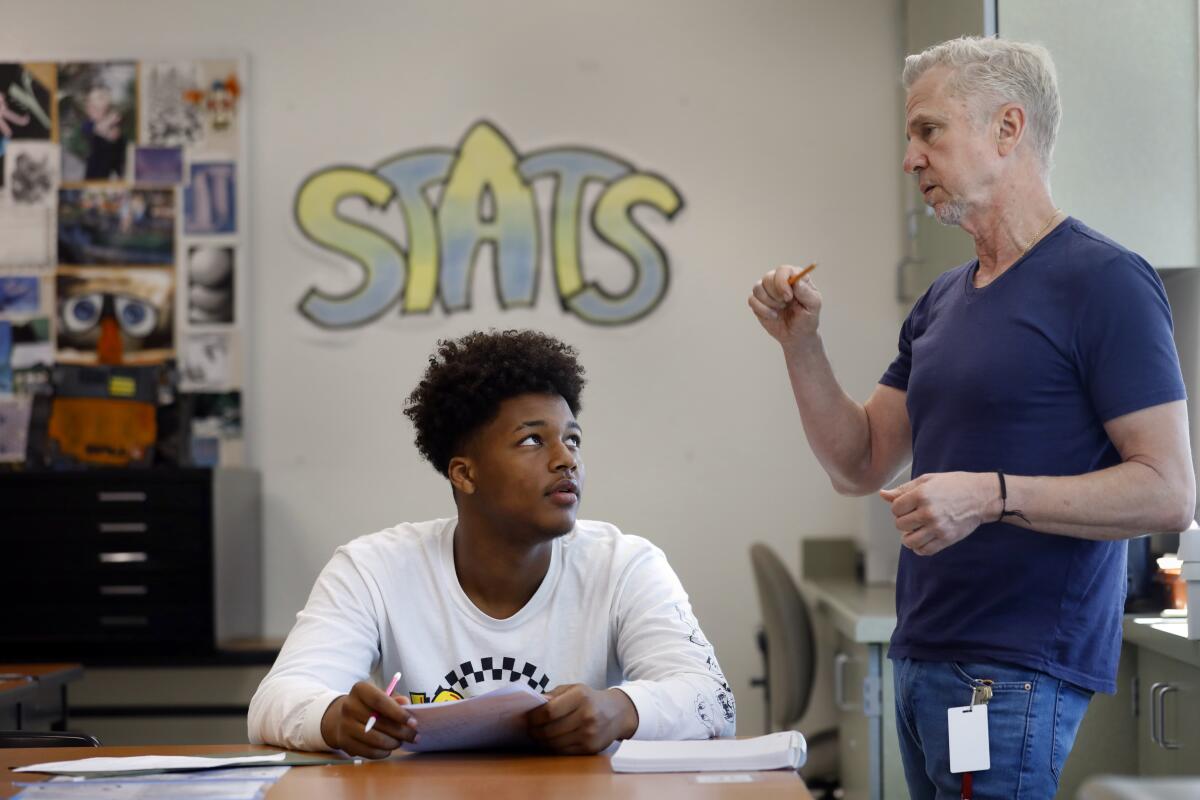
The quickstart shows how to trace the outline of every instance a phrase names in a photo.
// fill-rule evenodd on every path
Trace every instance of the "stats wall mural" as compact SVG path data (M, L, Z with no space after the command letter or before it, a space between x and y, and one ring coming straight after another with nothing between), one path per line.
M520 153L495 124L482 120L470 128L457 148L431 147L406 151L371 168L336 165L318 170L305 179L295 195L294 216L301 235L315 245L355 264L360 281L352 291L338 295L322 289L317 278L298 301L298 312L315 325L329 330L362 327L390 312L402 315L463 312L473 309L473 271L480 247L490 243L498 304L504 309L533 307L538 301L539 269L548 248L558 302L564 310L599 326L626 324L648 315L662 302L669 284L670 263L666 250L633 215L640 207L671 221L685 205L679 190L666 178L596 148L567 146ZM585 247L584 225L595 241L617 253L629 272L624 280L602 280L588 273L589 256L595 251ZM404 245L380 227L342 212L339 205L351 198L359 198L376 211L399 214L403 224ZM541 181L552 188L541 202L535 188ZM542 232L542 218L549 219L548 231ZM600 191L587 191L594 181Z

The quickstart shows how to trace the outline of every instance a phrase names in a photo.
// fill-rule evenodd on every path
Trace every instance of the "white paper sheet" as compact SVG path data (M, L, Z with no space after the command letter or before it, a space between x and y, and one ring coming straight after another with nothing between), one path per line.
M203 333L189 333L183 338L181 350L181 390L189 392L223 392L234 391L241 388L241 362L238 338L233 332L207 332Z
M29 425L32 408L32 398L20 396L7 397L0 396L0 462L20 463L24 461L26 453Z
M544 696L525 685L510 684L481 695L457 701L413 705L408 708L418 721L418 743L404 745L403 749L418 752L494 748L529 745L530 741L526 733L525 715L531 710L548 702Z
M48 366L54 364L54 348L52 342L38 342L34 343L22 343L13 345L10 359L13 370L28 369L40 364Z
M266 780L190 780L195 773L174 773L156 777L160 779L154 782L126 780L117 781L71 780L26 785L16 800L81 800L101 797L105 800L158 800L165 797L199 800L256 800L264 796L274 781ZM173 775L173 780L165 780Z
M279 766L247 767L243 766L223 769L210 769L186 772L125 775L121 776L84 778L78 777L56 776L49 779L46 784L86 782L89 786L112 782L123 783L156 783L186 781L258 781L275 782L289 770L291 766Z
M14 266L19 267L51 265L55 260L55 239L53 227L53 210L35 206L15 206L7 203L0 211L0 266Z
M58 776L41 783L17 783L23 790L17 800L79 800L102 797L106 800L157 800L162 797L181 798L194 798L198 800L257 800L265 795L269 789L291 767L285 766L242 767L183 772L88 778Z
M281 752L268 755L218 758L194 756L168 756L96 757L65 761L47 762L16 768L13 772L31 772L55 774L75 774L130 772L153 770L207 769L240 764L269 764L283 762L288 753Z

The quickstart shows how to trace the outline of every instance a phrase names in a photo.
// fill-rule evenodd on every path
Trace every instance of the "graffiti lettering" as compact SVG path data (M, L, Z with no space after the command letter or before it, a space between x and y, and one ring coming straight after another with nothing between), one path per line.
M535 306L542 247L538 201L532 184L540 180L555 181L548 221L554 283L564 309L593 324L625 324L647 315L662 301L668 287L669 261L664 250L633 217L633 210L646 205L670 221L684 205L679 192L663 177L635 170L630 163L587 148L555 148L521 156L494 125L480 121L469 130L458 150L426 149L402 154L368 170L350 166L333 166L309 175L297 192L294 211L297 225L307 240L356 264L361 273L358 285L347 294L331 294L311 286L299 302L299 313L318 326L335 329L363 326L398 306L401 315L430 313L437 301L447 313L472 309L473 270L481 246L490 244L499 304L504 309ZM587 278L582 247L586 187L593 181L601 187L588 217L594 236L619 253L628 264L632 278L618 291ZM381 212L398 211L405 231L405 246L378 229L339 213L341 202L357 197ZM430 188L442 187L436 206L429 196Z

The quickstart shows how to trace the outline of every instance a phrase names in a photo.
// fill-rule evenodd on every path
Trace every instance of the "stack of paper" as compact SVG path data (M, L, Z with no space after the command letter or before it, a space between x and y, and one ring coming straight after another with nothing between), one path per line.
M526 716L529 711L547 702L546 697L523 684L509 684L484 694L458 701L411 705L406 707L418 723L418 742L404 744L403 749L419 752L531 746L532 742L526 734Z
M745 739L719 739L688 741L661 741L627 740L621 743L611 760L613 771L634 773L655 772L746 771L782 769L798 769L806 762L806 742L799 732L788 731Z

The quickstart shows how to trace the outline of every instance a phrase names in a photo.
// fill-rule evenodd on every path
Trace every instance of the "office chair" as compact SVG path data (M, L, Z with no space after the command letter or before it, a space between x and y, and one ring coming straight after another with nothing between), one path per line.
M16 731L0 731L0 748L70 747L100 747L100 742L96 737L80 732L51 732L18 730Z
M750 555L763 623L758 644L764 655L764 677L751 682L764 688L767 706L766 732L791 729L807 711L816 677L816 648L808 607L786 567L771 547L760 542L750 545ZM837 731L832 729L818 732L803 731L808 747L808 762L799 771L814 790L831 780L836 784L837 764Z

